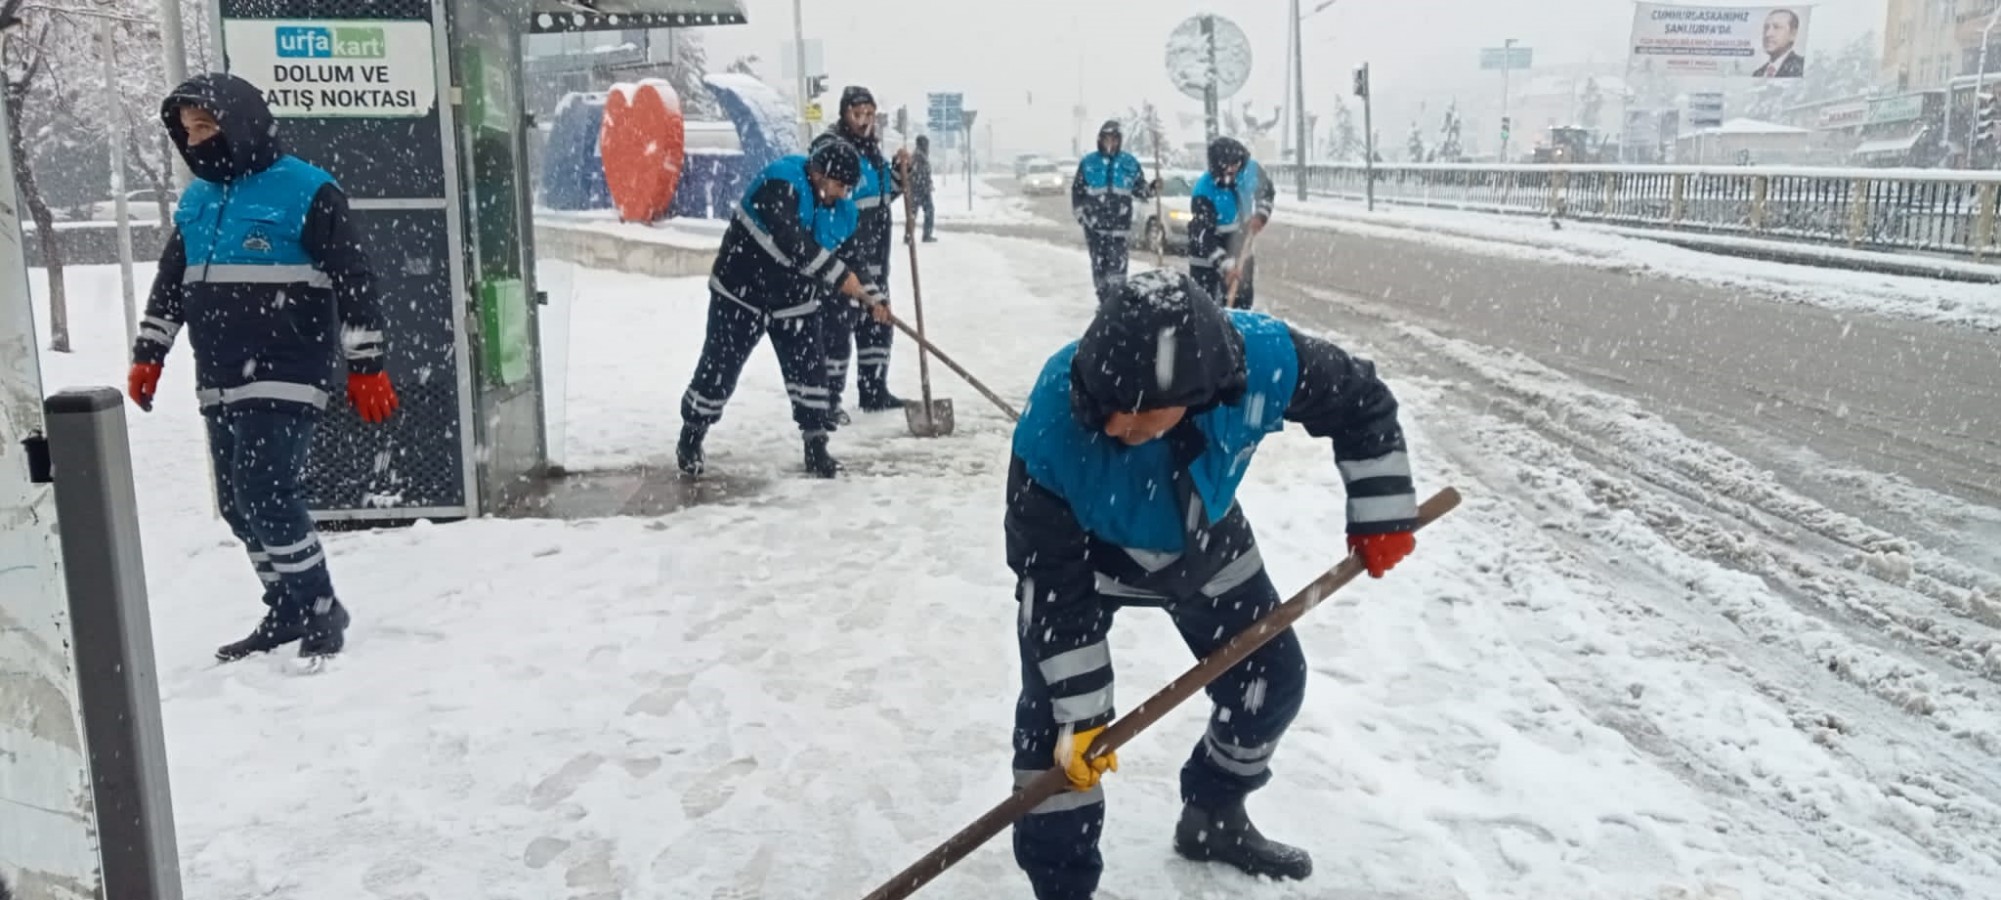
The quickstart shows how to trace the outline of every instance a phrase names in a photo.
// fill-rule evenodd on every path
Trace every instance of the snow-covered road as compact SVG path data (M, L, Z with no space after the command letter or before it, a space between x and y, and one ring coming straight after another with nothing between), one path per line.
M156 413L134 416L133 435L187 894L207 898L770 898L857 898L1005 795L1014 682L1012 589L999 534L1008 424L935 366L937 385L958 405L958 435L920 443L893 417L863 417L834 441L852 473L834 484L804 480L774 357L759 350L710 446L712 467L768 483L754 496L653 519L497 520L328 537L335 580L357 616L348 654L319 678L298 678L269 658L217 669L208 652L252 623L256 582L210 507L186 355L172 359ZM1275 785L1251 804L1266 832L1310 848L1318 874L1306 884L1261 884L1180 861L1169 852L1177 771L1204 713L1191 704L1121 753L1105 844L1108 898L1646 898L1987 898L2001 895L2001 560L2001 511L1963 505L1890 478L1829 472L1928 521L1924 529L1844 517L1641 409L1517 356L1406 325L1348 346L1375 358L1403 400L1422 494L1451 483L1469 498L1388 580L1360 582L1314 613L1300 631L1314 670L1306 708L1277 755ZM704 283L584 271L573 273L567 465L584 472L668 461L682 391L701 343ZM926 317L936 340L1005 396L1022 397L1044 356L1080 332L1093 306L1083 254L1037 243L957 234L925 247ZM1267 442L1242 495L1282 591L1304 583L1343 553L1341 487L1326 447L1294 431ZM49 388L123 380L114 269L79 271L78 355L44 358ZM1113 634L1123 702L1130 705L1190 662L1165 617L1136 609ZM991 900L1028 896L1000 839L919 895ZM899 343L894 384L914 395L916 355ZM1366 311L1368 301L1328 294L1315 300Z

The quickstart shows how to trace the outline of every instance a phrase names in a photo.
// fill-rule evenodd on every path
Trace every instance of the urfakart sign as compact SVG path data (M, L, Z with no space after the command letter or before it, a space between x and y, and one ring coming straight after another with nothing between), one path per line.
M223 22L231 71L262 89L275 117L341 117L416 118L430 114L437 98L431 23L407 21L230 19Z
M1667 75L1710 76L1797 79L1804 76L1808 63L1807 51L1811 8L1806 5L1734 7L1700 6L1643 2L1637 4L1630 45L1633 65Z

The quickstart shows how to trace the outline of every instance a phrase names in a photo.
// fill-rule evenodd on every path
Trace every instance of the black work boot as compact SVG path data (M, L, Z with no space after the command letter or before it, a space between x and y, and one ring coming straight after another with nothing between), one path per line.
M806 436L804 444L804 462L808 473L816 477L830 479L837 477L842 468L840 464L830 453L828 449L829 438L825 433Z
M219 647L214 655L219 662L234 662L255 654L269 652L305 637L306 627L305 620L283 603L271 606L256 629L243 639Z
M1311 857L1305 850L1265 838L1248 817L1241 798L1227 806L1205 811L1193 805L1185 806L1175 833L1175 850L1180 856L1195 861L1224 863L1251 875L1283 879L1305 879L1312 873Z
M693 479L703 474L705 466L705 461L702 443L708 429L704 426L684 425L676 449L677 466L682 474Z
M901 409L906 406L906 401L893 395L886 388L878 392L873 392L862 397L859 407L866 413L878 413Z
M299 656L304 659L310 659L334 656L344 648L344 633L350 622L350 616L338 600L331 599L325 612L316 612L309 615L305 624L300 642Z

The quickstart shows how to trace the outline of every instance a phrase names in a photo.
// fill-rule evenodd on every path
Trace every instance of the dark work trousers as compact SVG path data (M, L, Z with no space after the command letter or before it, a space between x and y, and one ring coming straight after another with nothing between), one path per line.
M1219 270L1213 267L1191 265L1190 272L1193 279L1221 305L1228 303L1228 288ZM1248 310L1253 308L1255 294L1256 262L1254 258L1243 263L1243 276L1232 308Z
M927 194L916 200L915 205L922 208L923 216L922 224L923 228L923 240L932 240L934 236L933 230L934 226L935 208L932 197Z
M887 382L894 331L893 326L877 323L867 312L855 307L844 298L828 300L823 308L828 397L831 409L840 410L851 361L855 363L859 402L864 411L879 411L888 405L889 392ZM883 285L884 296L888 296L888 287Z
M1271 777L1269 764L1277 743L1301 707L1307 670L1303 650L1290 628L1206 688L1213 705L1208 727L1181 771L1182 801L1204 808L1220 807L1265 785ZM1015 822L1013 840L1017 863L1029 876L1039 900L1087 900L1096 889L1103 864L1097 845L1103 830L1105 805L1102 785L1088 792L1064 791ZM1201 596L1170 602L1165 608L1193 654L1206 657L1281 602L1268 576L1261 570L1248 581L1214 599ZM1018 786L1051 767L1060 735L1052 710L1052 693L1031 646L1023 642L1022 687L1016 707L1013 768ZM1077 637L1086 647L1106 639L1118 605L1113 599L1093 595L1069 611L1037 610L1041 622L1060 615L1066 633L1095 632Z
M322 545L304 499L302 479L319 411L299 404L295 412L213 406L204 410L220 513L235 535L245 546L264 589L264 602L288 622L303 622L309 612L325 613L335 599Z
M821 310L802 316L774 319L768 313L712 292L704 347L691 382L682 400L682 417L688 425L706 428L720 420L745 365L767 332L776 351L796 424L809 437L827 432L829 411L826 356L821 330L824 314Z
M1127 232L1105 232L1086 228L1085 235L1090 256L1093 281L1098 296L1101 301L1122 284L1127 276L1130 250Z

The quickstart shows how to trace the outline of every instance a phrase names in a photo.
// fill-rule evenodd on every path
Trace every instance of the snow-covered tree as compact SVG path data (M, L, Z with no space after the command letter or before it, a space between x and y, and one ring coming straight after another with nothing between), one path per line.
M1362 159L1364 151L1358 125L1351 110L1346 103L1342 102L1337 106L1334 127L1334 155L1336 159L1344 161Z
M1441 141L1435 152L1436 160L1444 162L1457 162L1463 157L1462 140L1462 125L1460 116L1456 111L1456 100L1449 104L1445 116L1445 120L1441 130Z
M1426 152L1427 148L1420 124L1413 120L1407 138L1407 149L1410 163L1421 163L1426 162Z
M29 7L17 0L6 0L0 7L0 66L4 66L6 120L19 197L34 224L49 285L52 351L69 352L70 344L61 248L57 236L55 215L36 178L35 154L30 150L55 137L64 127L62 110L74 103L74 83L67 77L76 60L96 59L96 53L78 39L82 32L69 17L46 5Z
M1579 109L1578 126L1595 131L1599 128L1606 99L1603 91L1595 77L1587 77L1581 89L1578 102Z
M674 87L680 99L684 113L691 119L716 120L724 117L721 108L703 82L707 69L706 49L699 30L678 28L667 30L672 48L672 62L667 71L667 79Z

